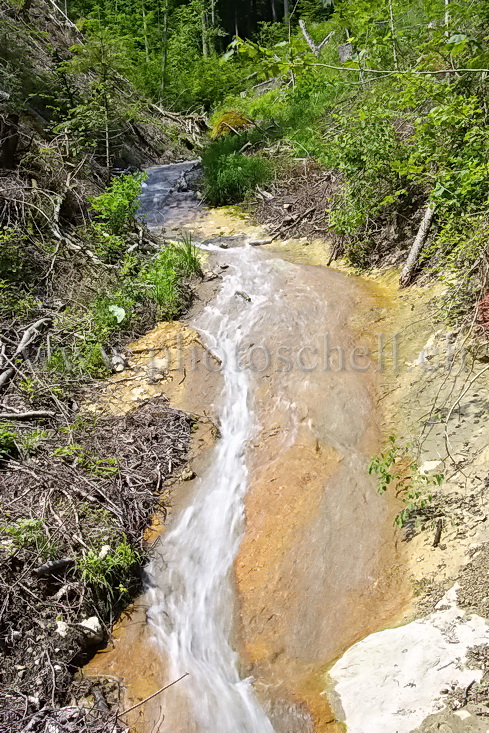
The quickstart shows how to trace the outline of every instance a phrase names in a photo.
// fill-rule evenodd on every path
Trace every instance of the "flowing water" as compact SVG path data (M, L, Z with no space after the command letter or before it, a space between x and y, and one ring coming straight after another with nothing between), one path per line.
M220 408L220 438L211 467L201 481L195 496L172 530L159 545L158 554L148 569L152 603L149 616L158 638L170 658L174 677L188 672L194 713L200 731L214 732L217 719L221 733L264 733L274 730L255 698L250 680L239 678L237 655L231 645L233 598L231 571L243 530L244 499L249 477L246 459L246 448L253 432L254 418L249 373L239 365L239 343L251 334L255 323L273 291L273 279L264 279L263 269L252 251L240 249L232 252L230 270L217 297L204 311L194 324L210 348L221 360L224 385ZM249 307L236 310L237 290L244 290L251 299Z
M219 369L222 391L215 406L221 432L208 466L196 482L194 490L156 546L146 574L147 592L143 600L151 638L163 663L158 687L185 674L189 675L165 695L163 728L148 714L139 730L170 730L174 733L299 733L339 731L324 694L326 667L350 645L394 618L406 599L392 525L392 509L377 495L365 469L369 458L378 448L380 416L375 404L376 367L362 357L348 322L356 309L370 307L374 313L376 302L359 281L323 267L308 267L304 246L287 253L247 245L257 233L234 217L235 232L225 231L230 219L218 212L205 212L186 188L185 173L193 164L153 168L144 189L141 209L154 229L183 227L197 233L214 269L223 266L217 292L190 322L216 359L199 368ZM134 660L142 654L139 647L127 653ZM128 677L120 662L115 673ZM136 674L144 675L144 656Z

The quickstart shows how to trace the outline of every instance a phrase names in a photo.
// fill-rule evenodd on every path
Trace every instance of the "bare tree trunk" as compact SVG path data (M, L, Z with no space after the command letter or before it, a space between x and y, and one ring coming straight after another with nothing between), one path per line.
M445 34L448 38L449 32L450 19L449 4L449 0L444 0L445 8L445 19L444 17L445 25Z
M391 38L393 55L395 68L398 72L399 69L397 53L396 47L395 34L394 18L393 11L392 0L389 0L390 27L391 33Z
M163 49L162 62L161 75L160 98L160 102L162 105L164 97L166 86L166 77L168 49L168 17L169 11L168 4L168 0L165 0L164 10L163 27Z
M426 209L415 239L410 251L404 267L401 274L399 283L401 288L406 286L411 282L418 259L420 253L426 241L431 225L435 211L435 204L430 202Z
M202 44L202 49L203 57L206 58L208 57L207 28L206 19L206 15L205 0L204 0L202 8L201 19Z
M276 0L271 0L272 20L273 22L277 22L277 17Z
M289 0L283 0L284 14L284 21L287 22L288 22L289 16Z
M105 147L106 165L110 178L110 149L109 126L109 119L107 105L105 108Z
M166 69L168 58L168 0L165 0L165 8L163 18L163 57L161 63L161 76L160 99L161 105L163 102L163 97L165 96L166 82Z
M146 63L149 63L149 46L148 41L147 20L145 10L144 0L141 0L141 5L143 24L144 43L145 49L145 55Z
M305 39L311 50L317 58L318 56L319 58L320 52L333 35L334 31L331 31L323 40L320 44L316 44L310 35L306 27L304 19L300 19L299 24Z

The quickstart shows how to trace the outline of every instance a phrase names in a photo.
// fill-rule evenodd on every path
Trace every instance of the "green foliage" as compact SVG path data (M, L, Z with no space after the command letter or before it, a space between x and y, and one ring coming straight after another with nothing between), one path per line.
M12 551L23 549L30 551L40 558L45 559L53 558L56 554L57 548L55 544L47 535L43 521L38 519L30 518L24 518L7 525L0 526L0 532L4 533L11 545Z
M4 281L10 283L21 284L32 280L36 272L36 263L26 254L26 235L19 230L11 227L0 229L0 281Z
M133 175L124 175L114 178L102 194L96 197L89 197L92 208L95 212L96 221L101 225L107 234L117 237L132 229L134 225L134 218L139 206L138 197L141 192L141 184L148 177L144 172ZM107 245L109 251L115 245Z
M2 422L0 425L0 460L18 452L17 439L17 435L10 424Z
M54 350L46 364L48 370L62 374L88 375L94 378L102 378L109 375L109 371L103 359L102 352L103 344L97 341L90 339L82 339L80 344L78 344L73 348L59 348Z
M34 454L42 443L49 436L46 431L39 429L17 432L10 423L4 422L0 424L0 460L14 456L25 459Z
M94 340L102 342L106 341L110 334L123 328L129 326L132 317L135 299L129 295L127 290L120 290L112 292L98 294L95 298L91 305L90 312L90 316L92 327L92 336Z
M93 222L91 229L85 229L85 235L88 242L96 254L102 261L111 264L117 264L125 254L127 249L126 237L115 234L111 234L107 232L104 226L101 222Z
M13 317L24 320L34 316L38 309L39 303L33 295L24 293L18 286L0 279L0 317Z
M82 445L75 443L70 444L53 450L53 456L64 459L97 476L104 477L111 476L117 473L118 469L116 458L100 458L84 448Z
M34 455L42 444L48 437L47 431L39 429L35 429L31 431L21 433L18 437L17 442L20 454L23 459L26 459L30 456Z
M272 173L272 166L269 161L261 157L250 157L239 152L249 136L235 135L229 135L209 143L202 156L204 168L206 198L212 205L219 205L237 203L241 201L258 186L271 179Z
M107 552L91 549L76 561L76 565L84 581L93 588L98 595L103 594L114 602L116 591L120 597L128 592L127 584L131 579L134 569L140 560L140 556L130 545L125 537L114 549Z
M141 271L140 278L141 284L147 288L146 292L149 297L157 303L159 310L159 316L164 319L171 319L178 315L184 302L183 279L188 278L192 275L200 273L200 265L196 249L192 242L191 237L184 237L180 243L170 243L160 252L148 266Z
M410 519L414 517L432 501L431 491L442 484L445 477L441 474L428 475L420 473L417 463L409 456L408 447L404 448L398 445L395 436L390 435L388 448L371 459L368 469L370 475L376 475L378 482L378 493L383 494L391 487L396 491L396 495L401 497L405 506L395 518L396 525L402 528Z
M109 351L108 345L116 339L147 330L154 322L154 318L171 319L180 314L190 301L191 291L188 282L192 276L200 274L200 264L196 249L190 237L183 236L181 241L167 244L153 259L144 261L134 252L125 256L116 276L110 278L81 310L67 310L58 316L56 331L70 336L68 343L63 338L63 345L55 345L46 363L47 370L62 375L89 375L96 378L107 376L109 372L101 350Z

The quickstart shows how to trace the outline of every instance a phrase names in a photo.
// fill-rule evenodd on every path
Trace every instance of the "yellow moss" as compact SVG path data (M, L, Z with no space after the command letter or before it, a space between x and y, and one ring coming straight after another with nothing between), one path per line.
M215 139L231 133L235 133L249 128L253 125L252 121L242 113L236 110L228 110L220 115L216 120L210 134L211 138Z

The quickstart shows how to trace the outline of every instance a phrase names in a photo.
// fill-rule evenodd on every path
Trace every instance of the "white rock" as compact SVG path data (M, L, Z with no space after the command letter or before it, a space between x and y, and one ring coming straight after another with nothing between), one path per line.
M66 622L59 620L56 621L57 626L56 631L60 636L64 638L67 635L69 628L68 624Z
M436 472L443 468L443 462L439 460L434 460L430 461L426 461L422 463L419 470L420 474L427 474Z
M460 719L465 720L471 717L471 713L466 710L457 710L459 711L454 711L454 715L459 717Z
M468 615L456 604L456 593L458 586L454 586L443 598L439 609L426 617L403 626L372 634L349 649L335 664L330 673L343 710L348 733L409 733L418 727L428 716L445 707L441 691L454 685L466 688L472 681L480 681L484 671L466 668L467 651L470 647L489 643L489 627L484 619L476 615Z
M80 622L79 626L83 628L84 632L87 632L87 636L91 643L97 644L103 641L104 635L103 629L101 624L99 620L96 616L93 616Z

